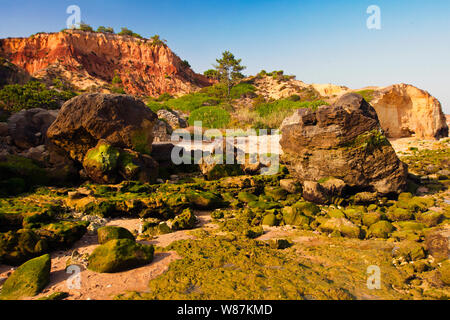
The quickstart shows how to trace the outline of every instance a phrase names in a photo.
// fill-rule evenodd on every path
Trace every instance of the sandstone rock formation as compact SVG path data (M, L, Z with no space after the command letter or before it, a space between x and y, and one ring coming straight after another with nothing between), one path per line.
M98 91L108 87L115 75L119 76L121 84L127 93L132 94L157 96L166 92L177 95L194 91L199 88L212 84L212 81L201 75L195 73L177 56L165 44L155 44L152 40L109 34L86 32L75 30L66 30L62 32L52 34L42 33L25 38L0 39L0 57L8 59L13 63L37 78L52 80L58 78L80 89L94 89Z
M436 139L448 136L448 126L439 101L427 92L411 85L405 84L397 84L386 87L368 87L361 89L351 89L347 87L330 84L310 84L294 79L279 79L266 76L264 77L250 77L242 81L250 83L256 87L256 93L266 99L285 99L293 95L299 95L302 100L321 99L331 104L338 100L342 95L353 92L362 94L375 109L382 127L387 137L394 138L408 137L414 134L417 138Z
M439 101L427 92L411 85L403 84L399 84L377 89L373 93L373 98L370 103L375 109L377 113L382 127L385 131L387 136L395 138L409 136L414 133L416 138L435 138L437 139L448 136L448 127Z
M304 185L306 181L317 182L323 182L332 177L344 181L347 186L359 190L375 191L381 194L398 193L402 191L406 185L407 167L399 160L387 139L382 134L376 111L359 95L355 94L345 94L333 106L320 106L316 112L309 109L300 109L292 116L284 121L281 129L282 137L280 142L290 171L296 179ZM307 182L308 189L318 189Z
M157 117L153 112L140 101L130 96L122 95L98 94L86 94L74 98L65 103L61 109L56 119L48 129L47 136L51 142L63 150L74 160L82 164L89 177L94 181L100 183L114 183L120 179L135 180L146 182L155 180L157 172L157 163L149 156L152 150L153 130Z

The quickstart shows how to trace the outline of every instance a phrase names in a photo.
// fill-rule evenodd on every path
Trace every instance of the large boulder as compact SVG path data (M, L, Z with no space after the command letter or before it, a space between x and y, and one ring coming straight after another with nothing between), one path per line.
M23 298L32 297L36 295L44 289L50 281L51 259L49 253L40 257L28 261L15 270L11 276L7 279L2 288L0 296L0 300L15 300Z
M13 141L16 146L22 149L26 149L45 144L47 130L55 120L59 112L55 110L47 110L39 108L35 108L33 109L23 110L12 115L8 120L8 129Z
M142 182L152 182L157 178L158 164L149 156L152 150L153 130L157 118L155 114L140 101L130 96L124 95L101 94L97 93L81 95L70 100L64 104L57 118L47 131L47 135L52 144L65 152L69 157L82 165L88 177L96 183L116 183L122 180L138 180Z
M141 153L150 154L153 140L153 128L157 118L156 114L149 109L144 103L128 95L92 93L78 96L66 102L62 107L58 116L48 130L47 135L52 142L69 153L72 159L82 162L87 151L97 145L98 141L103 139L115 147L130 149Z
M281 127L282 137L280 143L284 152L283 156L291 173L297 181L303 183L307 181L320 182L332 177L344 181L347 186L354 190L376 191L381 194L400 193L406 187L407 166L399 160L393 148L383 134L375 110L359 95L351 93L343 95L335 104L328 106L321 106L317 110L305 109L299 109L290 117L285 119Z

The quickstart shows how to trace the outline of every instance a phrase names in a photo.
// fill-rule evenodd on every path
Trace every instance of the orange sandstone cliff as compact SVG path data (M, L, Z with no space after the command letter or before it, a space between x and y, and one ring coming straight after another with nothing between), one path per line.
M212 84L210 80L202 75L197 74L164 44L156 44L151 40L119 35L87 32L76 30L67 30L57 33L41 33L25 38L16 38L0 39L0 57L6 58L14 64L24 69L33 77L51 81L56 77L80 90L107 91L109 88L116 73L121 81L121 85L126 92L130 94L156 96L166 92L176 96L187 93Z

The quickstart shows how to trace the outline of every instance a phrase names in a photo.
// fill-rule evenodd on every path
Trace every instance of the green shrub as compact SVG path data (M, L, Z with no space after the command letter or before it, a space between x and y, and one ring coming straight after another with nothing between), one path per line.
M220 102L219 100L212 98L208 95L204 93L193 93L181 97L176 99L172 99L164 103L165 106L175 110L179 110L185 112L191 112L204 106L205 103L216 104Z
M369 103L373 100L373 96L374 90L368 89L367 90L363 90L355 92L356 93L360 95Z
M193 111L190 115L188 120L190 125L194 125L194 121L202 121L202 126L206 128L225 128L229 123L231 119L230 115L227 111L220 107L212 106L206 106Z
M60 107L60 103L68 100L74 97L76 94L70 91L60 91L48 89L43 83L36 81L31 81L24 85L15 84L13 85L7 85L2 89L0 91L0 101L2 101L5 109L11 112L17 112L24 109L38 108L51 109L57 109Z
M114 29L111 27L109 27L99 26L97 30L97 32L101 33L105 33L114 34Z
M243 95L251 92L255 92L256 88L253 85L245 83L242 83L238 84L231 89L230 94L231 99L238 99Z

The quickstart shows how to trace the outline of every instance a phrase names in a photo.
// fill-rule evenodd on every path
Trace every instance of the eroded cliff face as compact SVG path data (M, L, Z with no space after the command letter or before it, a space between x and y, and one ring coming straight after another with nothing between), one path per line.
M388 87L376 89L373 93L373 98L370 102L377 112L382 127L386 132L389 137L407 137L413 134L418 138L440 138L448 136L448 128L445 117L440 102L434 97L427 92L411 85L403 84L397 84Z
M18 38L0 39L0 56L29 72L32 76L46 80L51 80L57 77L69 83L82 90L107 91L115 75L119 76L125 91L130 94L156 96L165 92L175 95L185 94L211 84L209 79L192 71L186 64L165 45L155 44L152 40L108 34L85 32L77 30L68 30L63 32L48 34L42 33L26 38Z

